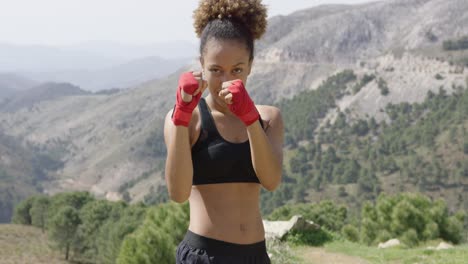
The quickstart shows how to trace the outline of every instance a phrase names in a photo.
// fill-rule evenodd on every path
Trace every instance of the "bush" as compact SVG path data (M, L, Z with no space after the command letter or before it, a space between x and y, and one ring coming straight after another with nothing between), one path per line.
M455 50L459 50L468 49L468 36L465 36L461 38L456 40L448 40L443 42L443 49L449 51Z
M392 239L392 235L386 230L384 230L380 232L377 236L377 237L376 241L379 242L385 242L391 239Z
M443 80L444 78L441 74L437 73L435 76L435 79L439 80Z
M322 245L333 240L334 236L331 232L325 229L321 228L317 229L305 231L299 231L295 230L288 233L285 239L290 242L296 245L322 246Z
M355 226L348 224L342 227L341 233L345 239L346 239L352 242L358 242L359 240L359 233L358 229Z
M452 216L446 219L445 218L444 224L440 227L441 231L441 238L447 241L449 241L455 244L462 242L463 236L463 229L464 231L463 224L464 223L463 219L457 218L456 216Z
M417 232L413 229L409 229L402 235L400 239L401 239L402 243L409 247L413 247L418 245L419 241Z
M406 245L410 247L416 245L420 242L439 238L456 244L462 242L463 237L462 233L465 214L460 212L450 217L445 201L440 200L432 201L427 197L421 194L400 194L393 196L380 195L375 206L368 203L364 206L361 215L361 241L368 244L379 242L383 242L391 238L399 238L404 241Z
M423 232L423 239L426 240L430 240L438 238L440 235L439 229L438 225L434 222L431 222L427 223L424 231Z
M267 218L272 221L283 220L289 220L292 216L297 215L302 215L306 219L314 222L315 223L332 231L339 232L343 226L347 216L347 211L346 207L339 205L334 204L333 202L328 200L324 200L317 204L306 204L286 205L276 209L270 214Z
M378 88L380 89L381 93L381 95L385 96L389 94L389 90L388 86L386 82L383 78L379 78L378 83Z

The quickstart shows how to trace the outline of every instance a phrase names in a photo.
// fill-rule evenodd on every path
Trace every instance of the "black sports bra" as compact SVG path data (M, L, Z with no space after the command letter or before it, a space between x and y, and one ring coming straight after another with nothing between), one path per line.
M254 170L251 159L250 145L248 140L242 143L232 143L227 141L222 138L215 125L214 120L204 98L201 98L198 104L201 118L201 128L200 135L196 142L191 149L193 165L193 185L221 183L244 182L249 182L260 183ZM262 127L264 126L260 119Z

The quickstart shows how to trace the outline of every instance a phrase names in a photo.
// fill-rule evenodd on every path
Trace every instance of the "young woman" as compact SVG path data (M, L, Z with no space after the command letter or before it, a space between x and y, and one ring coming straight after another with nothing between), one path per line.
M282 150L284 129L280 109L270 106L254 104L247 92L247 78L250 73L254 57L254 39L260 38L266 29L266 9L260 0L202 0L194 13L196 32L200 38L200 61L203 72L188 72L181 75L177 89L175 107L167 115L164 128L165 140L168 152L165 174L169 194L172 200L181 203L189 199L190 209L190 224L184 240L177 246L176 263L270 263L265 244L264 230L259 205L259 198L261 186L272 192L281 183ZM200 97L205 89L209 89L209 95L205 98Z

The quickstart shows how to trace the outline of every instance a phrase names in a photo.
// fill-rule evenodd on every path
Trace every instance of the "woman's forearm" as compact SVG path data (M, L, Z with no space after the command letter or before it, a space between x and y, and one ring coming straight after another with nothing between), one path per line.
M167 157L165 171L165 177L170 198L174 201L181 203L187 200L190 195L192 183L193 175L192 159L191 157L189 137L187 127L179 126L171 126L169 129L169 135L167 145Z
M277 188L281 181L282 167L282 155L276 151L274 149L268 137L258 121L247 127L250 144L253 166L261 184L268 190L272 191Z

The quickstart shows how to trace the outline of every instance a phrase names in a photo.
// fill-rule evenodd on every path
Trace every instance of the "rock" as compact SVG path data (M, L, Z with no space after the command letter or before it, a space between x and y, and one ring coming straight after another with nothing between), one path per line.
M121 194L117 192L107 192L106 196L106 200L115 202L118 201L124 200L123 199Z
M452 245L445 242L440 242L436 249L437 250L441 250L454 248L453 247Z
M378 246L379 249L391 248L392 247L399 246L401 244L399 240L397 239L391 239L383 243L379 243Z
M265 237L268 239L283 239L287 233L293 230L304 231L312 229L316 230L320 228L320 226L312 222L305 219L299 215L295 215L288 221L271 221L263 220L265 231Z

